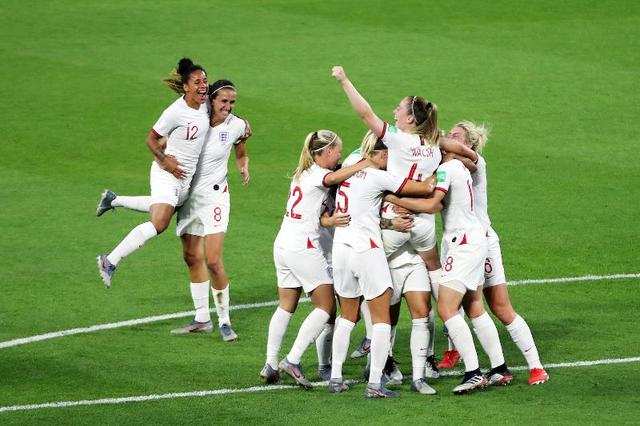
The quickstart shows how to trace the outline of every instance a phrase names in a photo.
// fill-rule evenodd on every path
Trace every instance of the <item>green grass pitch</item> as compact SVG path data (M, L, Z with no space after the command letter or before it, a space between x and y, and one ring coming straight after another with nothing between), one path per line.
M192 309L187 276L173 227L122 263L111 290L105 292L96 272L94 256L109 249L146 216L122 211L97 219L93 211L100 191L107 186L122 194L147 194L150 156L143 142L147 131L174 96L160 82L181 56L190 56L206 67L212 79L229 78L239 86L237 113L249 119L255 132L249 144L252 183L245 189L231 167L232 212L224 260L232 281L232 305L276 299L271 249L284 208L289 178L306 132L322 128L335 129L345 140L345 151L358 145L364 130L329 71L332 65L341 64L381 117L391 120L393 107L405 95L420 94L437 103L443 129L462 118L490 123L492 131L485 153L489 167L490 214L501 239L507 274L512 279L639 273L640 168L638 164L640 101L640 3L629 1L401 1L242 1L224 2L5 0L0 5L0 78L3 98L0 140L0 342L42 333ZM436 380L437 397L419 397L403 384L401 399L390 401L364 401L362 383L343 395L329 395L322 387L309 392L292 389L118 404L0 412L0 424L57 423L125 424L136 423L418 423L638 423L640 362L550 369L551 381L540 387L528 387L526 371L517 371L513 386L456 398L450 392L459 377ZM224 345L216 335L173 338L167 333L187 318L54 339L0 349L0 407L18 405L258 386L271 307L232 312L240 341ZM637 317L640 289L638 279L511 287L513 303L533 330L544 363L640 357ZM409 373L409 327L403 312L396 348L404 372ZM500 325L507 361L515 367L525 362ZM283 349L288 348L309 305L304 303L292 321ZM313 381L316 362L312 347L302 360ZM346 377L359 378L362 362L347 362ZM361 336L360 328L352 335L352 347ZM438 353L445 344L438 335Z

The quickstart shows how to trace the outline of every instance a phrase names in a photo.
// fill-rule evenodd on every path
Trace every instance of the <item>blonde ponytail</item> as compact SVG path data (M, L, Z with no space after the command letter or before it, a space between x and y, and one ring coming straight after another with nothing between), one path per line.
M314 158L322 153L327 147L342 144L341 138L334 132L330 130L326 130L322 129L315 132L309 133L305 139L301 152L298 165L293 174L293 180L298 181L302 173L311 167L314 163Z

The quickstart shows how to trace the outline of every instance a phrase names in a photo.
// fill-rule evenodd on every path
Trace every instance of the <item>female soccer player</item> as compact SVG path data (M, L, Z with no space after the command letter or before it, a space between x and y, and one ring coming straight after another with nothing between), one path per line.
M534 385L546 382L549 378L540 361L537 349L529 327L523 318L512 307L507 288L506 281L498 235L491 226L491 222L488 214L486 162L480 154L487 140L488 131L484 126L468 121L461 121L454 125L448 136L452 139L465 144L478 153L477 171L472 174L475 200L475 213L482 224L486 234L488 243L488 253L484 266L484 295L493 314L504 324L512 339L525 358L530 369L529 384Z
M293 175L286 210L280 230L274 244L274 260L277 275L279 304L272 317L269 326L265 365L259 375L268 383L275 383L279 378L278 370L289 374L301 387L308 388L312 386L302 372L300 360L308 345L316 339L335 310L335 302L332 282L327 261L320 246L319 235L320 218L329 187L340 183L368 165L365 161L333 172L341 156L342 141L333 131L319 130L309 134L305 139L298 166ZM278 353L289 322L296 309L302 289L309 295L315 308L302 323L296 339L288 355L278 363Z
M480 373L477 355L470 330L459 311L462 303L471 320L478 339L490 359L492 369L489 378L497 384L504 384L503 380L510 380L511 375L506 366L498 334L495 325L484 309L481 288L484 277L484 262L487 252L487 243L483 227L474 211L474 199L471 176L468 170L460 160L456 159L454 154L446 154L444 161L438 168L436 190L432 198L426 199L399 198L392 195L387 197L389 201L413 211L442 212L444 231L442 239L442 249L444 262L441 277L438 281L438 311L448 330L450 337L460 352L465 364L465 373L462 383L454 388L454 394L463 394L486 386L490 382Z
M187 197L192 178L195 172L208 127L209 115L206 103L207 77L204 69L187 58L179 60L177 68L171 77L165 80L171 89L182 95L165 110L149 132L147 138L147 145L155 157L150 173L151 197L150 220L134 228L108 255L104 254L98 256L97 261L99 273L107 288L111 286L112 278L120 261L125 257L141 247L149 240L166 229L177 206L181 205ZM163 137L168 137L166 149L162 149L159 140Z
M389 306L393 286L382 243L380 224L380 209L384 192L389 191L406 195L426 196L433 190L433 182L417 182L386 172L387 160L387 148L370 130L365 137L361 149L362 157L371 161L372 165L343 182L337 194L336 211L350 214L351 220L347 227L336 228L333 249L333 265L335 288L340 300L341 316L337 319L333 342L332 369L329 391L335 393L348 389L342 378L342 366L346 358L350 334L357 320L361 296L367 301L372 319L371 362L368 386L365 391L365 396L371 398L394 397L398 394L381 386L382 371L389 351L390 341L390 323Z
M236 340L237 336L232 329L229 314L229 296L228 279L222 261L223 242L228 224L230 209L230 201L227 179L227 164L232 146L235 150L236 164L245 186L249 183L250 178L248 164L249 160L245 142L251 135L251 129L246 121L232 114L236 102L237 90L230 80L218 80L209 86L209 98L211 106L210 126L192 184L189 198L178 211L177 235L182 238L184 259L188 267L191 280L190 288L196 314L194 320L184 327L172 330L172 334L184 334L198 332L211 332L212 326L210 319L208 290L209 284L209 272L213 280L212 291L217 312L220 332L224 341ZM139 196L119 196L107 189L103 194L98 206L98 215L116 207L124 207L134 210L148 210L149 197Z

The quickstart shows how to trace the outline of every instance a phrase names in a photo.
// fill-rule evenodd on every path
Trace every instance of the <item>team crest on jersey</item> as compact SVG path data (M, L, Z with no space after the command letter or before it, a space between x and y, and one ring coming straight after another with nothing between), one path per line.
M220 142L227 142L228 140L229 133L225 131L226 132L220 132L219 134L219 138Z

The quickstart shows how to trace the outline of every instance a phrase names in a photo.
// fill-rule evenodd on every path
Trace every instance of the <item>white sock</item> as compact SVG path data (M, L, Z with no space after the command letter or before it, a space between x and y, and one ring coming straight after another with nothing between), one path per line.
M111 205L114 207L123 207L128 209L137 211L142 212L149 212L151 204L151 196L116 196L116 198L112 201Z
M513 341L521 351L527 362L530 369L537 368L543 368L539 358L539 354L529 327L523 318L516 314L514 321L506 327Z
M327 365L331 365L331 359L332 343L334 331L334 324L327 323L322 331L316 340L316 345L318 361L319 366Z
M456 347L450 336L447 336L448 345L448 349L449 351L456 350ZM460 317L464 319L465 315L464 309L461 306L458 311L460 316Z
M413 381L414 381L424 378L426 361L428 350L428 343L430 340L428 326L428 318L424 318L412 319L412 326L410 340L410 345L412 361L413 375Z
M200 322L206 322L210 321L209 302L209 288L210 282L206 280L205 282L197 283L191 282L190 285L191 295L195 310L195 321Z
M335 325L332 346L332 364L331 379L342 379L342 366L346 358L349 346L350 339L350 335L355 324L348 320L338 317Z
M286 359L291 363L296 364L300 364L301 357L312 342L317 339L318 336L322 331L329 318L329 314L325 311L316 307L306 318L300 327L298 334L290 351Z
M427 325L429 336L427 352L427 356L432 356L436 353L434 352L435 342L435 308L432 308L427 318Z
M457 314L445 322L450 337L453 341L465 364L465 371L472 371L479 368L479 363L471 332L463 317Z
M150 239L157 235L157 231L153 224L149 221L139 225L129 232L125 237L113 250L107 257L107 259L111 264L116 265L125 257L141 247Z
M277 370L278 368L278 356L282 341L292 315L292 314L279 307L277 307L271 319L269 324L267 345L266 362L273 368Z
M437 302L439 291L439 284L441 277L442 270L441 268L433 271L428 271L431 287L431 291L433 295Z
M396 333L397 326L396 325L392 325L390 331L390 341L389 352L389 356L393 356L393 349L395 345Z
M389 352L391 333L391 325L384 323L376 323L372 325L371 348L371 360L369 380L370 384L376 385L381 383L382 371L386 362Z
M218 322L219 326L226 324L230 325L231 323L229 315L229 304L230 300L229 293L229 282L226 287L222 290L218 290L212 287L211 289L218 318Z
M370 340L371 338L372 326L372 322L370 312L368 305L366 301L362 301L360 308L362 316L365 326L366 334L366 338Z
M501 344L495 324L487 312L484 312L481 316L471 319L474 329L474 331L483 349L490 359L491 367L492 369L505 363L505 361Z

